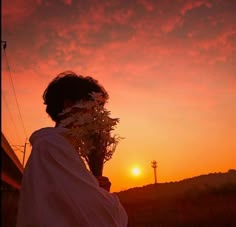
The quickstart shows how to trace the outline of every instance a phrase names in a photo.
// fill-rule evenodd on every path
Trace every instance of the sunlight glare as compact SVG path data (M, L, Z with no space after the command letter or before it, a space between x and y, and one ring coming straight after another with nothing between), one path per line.
M140 174L140 169L138 167L134 167L132 170L132 174L135 176L141 175Z

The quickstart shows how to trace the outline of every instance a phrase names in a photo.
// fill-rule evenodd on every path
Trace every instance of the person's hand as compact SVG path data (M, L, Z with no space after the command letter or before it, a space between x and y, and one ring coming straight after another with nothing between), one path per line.
M111 183L107 177L103 176L100 176L96 177L99 183L99 186L108 191L109 192L110 191Z

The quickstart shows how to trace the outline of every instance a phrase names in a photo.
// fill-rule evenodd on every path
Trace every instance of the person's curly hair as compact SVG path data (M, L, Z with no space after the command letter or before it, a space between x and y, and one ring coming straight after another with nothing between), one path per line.
M46 89L43 94L44 105L46 103L46 111L52 119L53 121L57 122L60 120L58 115L63 111L65 101L70 101L75 102L83 100L92 100L91 93L95 92L102 94L106 101L109 97L109 96L105 89L98 82L98 81L88 76L85 77L80 75L76 75L75 73L70 71L65 71L67 72L60 73L56 78L51 81Z

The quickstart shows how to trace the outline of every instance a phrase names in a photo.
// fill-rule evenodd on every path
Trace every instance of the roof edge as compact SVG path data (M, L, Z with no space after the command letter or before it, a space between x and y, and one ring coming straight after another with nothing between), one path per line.
M15 153L11 147L3 133L1 131L1 145L4 150L7 154L17 167L20 171L22 174L24 169L23 167Z

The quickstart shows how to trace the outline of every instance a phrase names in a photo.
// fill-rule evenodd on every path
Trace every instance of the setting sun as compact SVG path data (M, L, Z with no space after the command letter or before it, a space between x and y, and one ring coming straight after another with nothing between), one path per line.
M140 169L138 167L134 167L132 170L132 174L135 176L141 175L140 174Z

